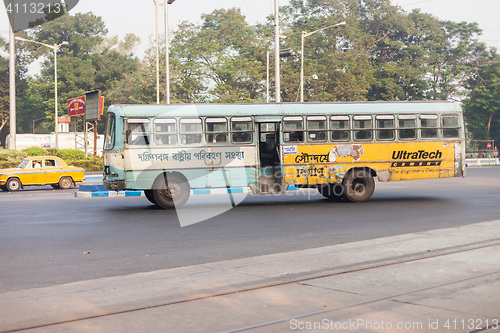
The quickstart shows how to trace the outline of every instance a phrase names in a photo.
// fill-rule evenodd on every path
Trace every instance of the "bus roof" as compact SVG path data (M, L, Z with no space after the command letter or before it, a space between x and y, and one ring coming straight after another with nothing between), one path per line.
M438 101L386 102L378 101L376 102L337 102L297 103L269 103L239 104L220 104L216 103L206 104L180 104L124 105L113 105L109 107L108 112L112 112L119 116L126 117L173 117L180 116L185 117L212 116L275 116L298 115L320 115L343 114L373 114L414 113L451 113L462 112L459 103L444 101Z

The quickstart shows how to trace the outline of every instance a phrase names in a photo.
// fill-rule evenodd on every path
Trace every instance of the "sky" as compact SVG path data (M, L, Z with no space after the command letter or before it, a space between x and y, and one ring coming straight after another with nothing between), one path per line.
M91 11L98 16L102 17L110 34L122 37L129 33L133 33L142 38L142 47L135 52L140 56L154 38L155 30L155 6L153 0L114 0L80 0L72 12L87 12ZM391 0L393 4L401 6L405 11L410 11L415 8L419 8L424 12L431 14L443 20L474 22L478 23L483 32L482 40L489 46L495 47L500 51L500 21L498 17L500 10L500 0ZM258 22L265 22L266 17L274 13L274 0L217 0L213 1L201 0L177 0L168 7L169 13L169 29L173 31L180 22L187 21L194 23L201 23L201 14L211 12L216 9L236 7L240 8L250 24L254 24ZM0 9L0 34L8 41L8 21L6 11ZM159 32L164 33L163 7L159 7ZM279 6L287 5L290 0L279 0Z

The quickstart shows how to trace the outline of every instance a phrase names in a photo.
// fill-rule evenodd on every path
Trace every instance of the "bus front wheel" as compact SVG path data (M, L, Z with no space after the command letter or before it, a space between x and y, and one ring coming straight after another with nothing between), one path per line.
M154 200L154 195L153 190L144 190L145 197L152 203L156 205L157 204L155 198Z
M350 171L345 177L343 181L344 192L344 196L348 201L355 202L364 202L368 200L372 195L374 191L375 187L375 183L373 177L369 171L360 169Z
M190 193L190 188L188 182L182 177L176 174L163 174L158 177L155 182L153 188L153 197L157 205L165 209L170 209L181 206L186 203L189 197Z

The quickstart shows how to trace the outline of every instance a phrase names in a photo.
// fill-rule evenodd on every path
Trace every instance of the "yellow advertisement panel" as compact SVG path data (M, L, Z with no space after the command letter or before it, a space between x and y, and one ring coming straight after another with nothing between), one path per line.
M455 144L448 142L425 142L403 143L395 142L391 143L364 143L345 144L287 145L282 147L283 167L284 177L286 184L305 185L335 183L341 182L346 172L354 167L363 168L370 168L374 170L381 181L404 180L451 177L455 176Z

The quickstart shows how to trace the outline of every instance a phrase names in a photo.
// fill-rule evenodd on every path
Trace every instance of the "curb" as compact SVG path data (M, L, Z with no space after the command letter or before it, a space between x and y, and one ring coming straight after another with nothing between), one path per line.
M94 191L85 190L75 192L75 197L79 198L102 197L132 197L145 196L143 191L126 190L124 191L106 191L108 190L100 191L102 190ZM238 193L246 193L250 192L248 187L242 188L209 188L191 189L191 195L201 195L224 194L229 193L233 194Z
M97 198L108 197L136 197L145 196L143 191L137 190L111 191L103 189L103 185L80 185L79 191L75 192L75 197L80 198L91 198L99 197ZM251 190L247 187L234 187L232 188L197 188L191 190L191 195L203 195L224 194L228 193L233 194L249 193ZM289 186L288 191L300 190L294 186Z

